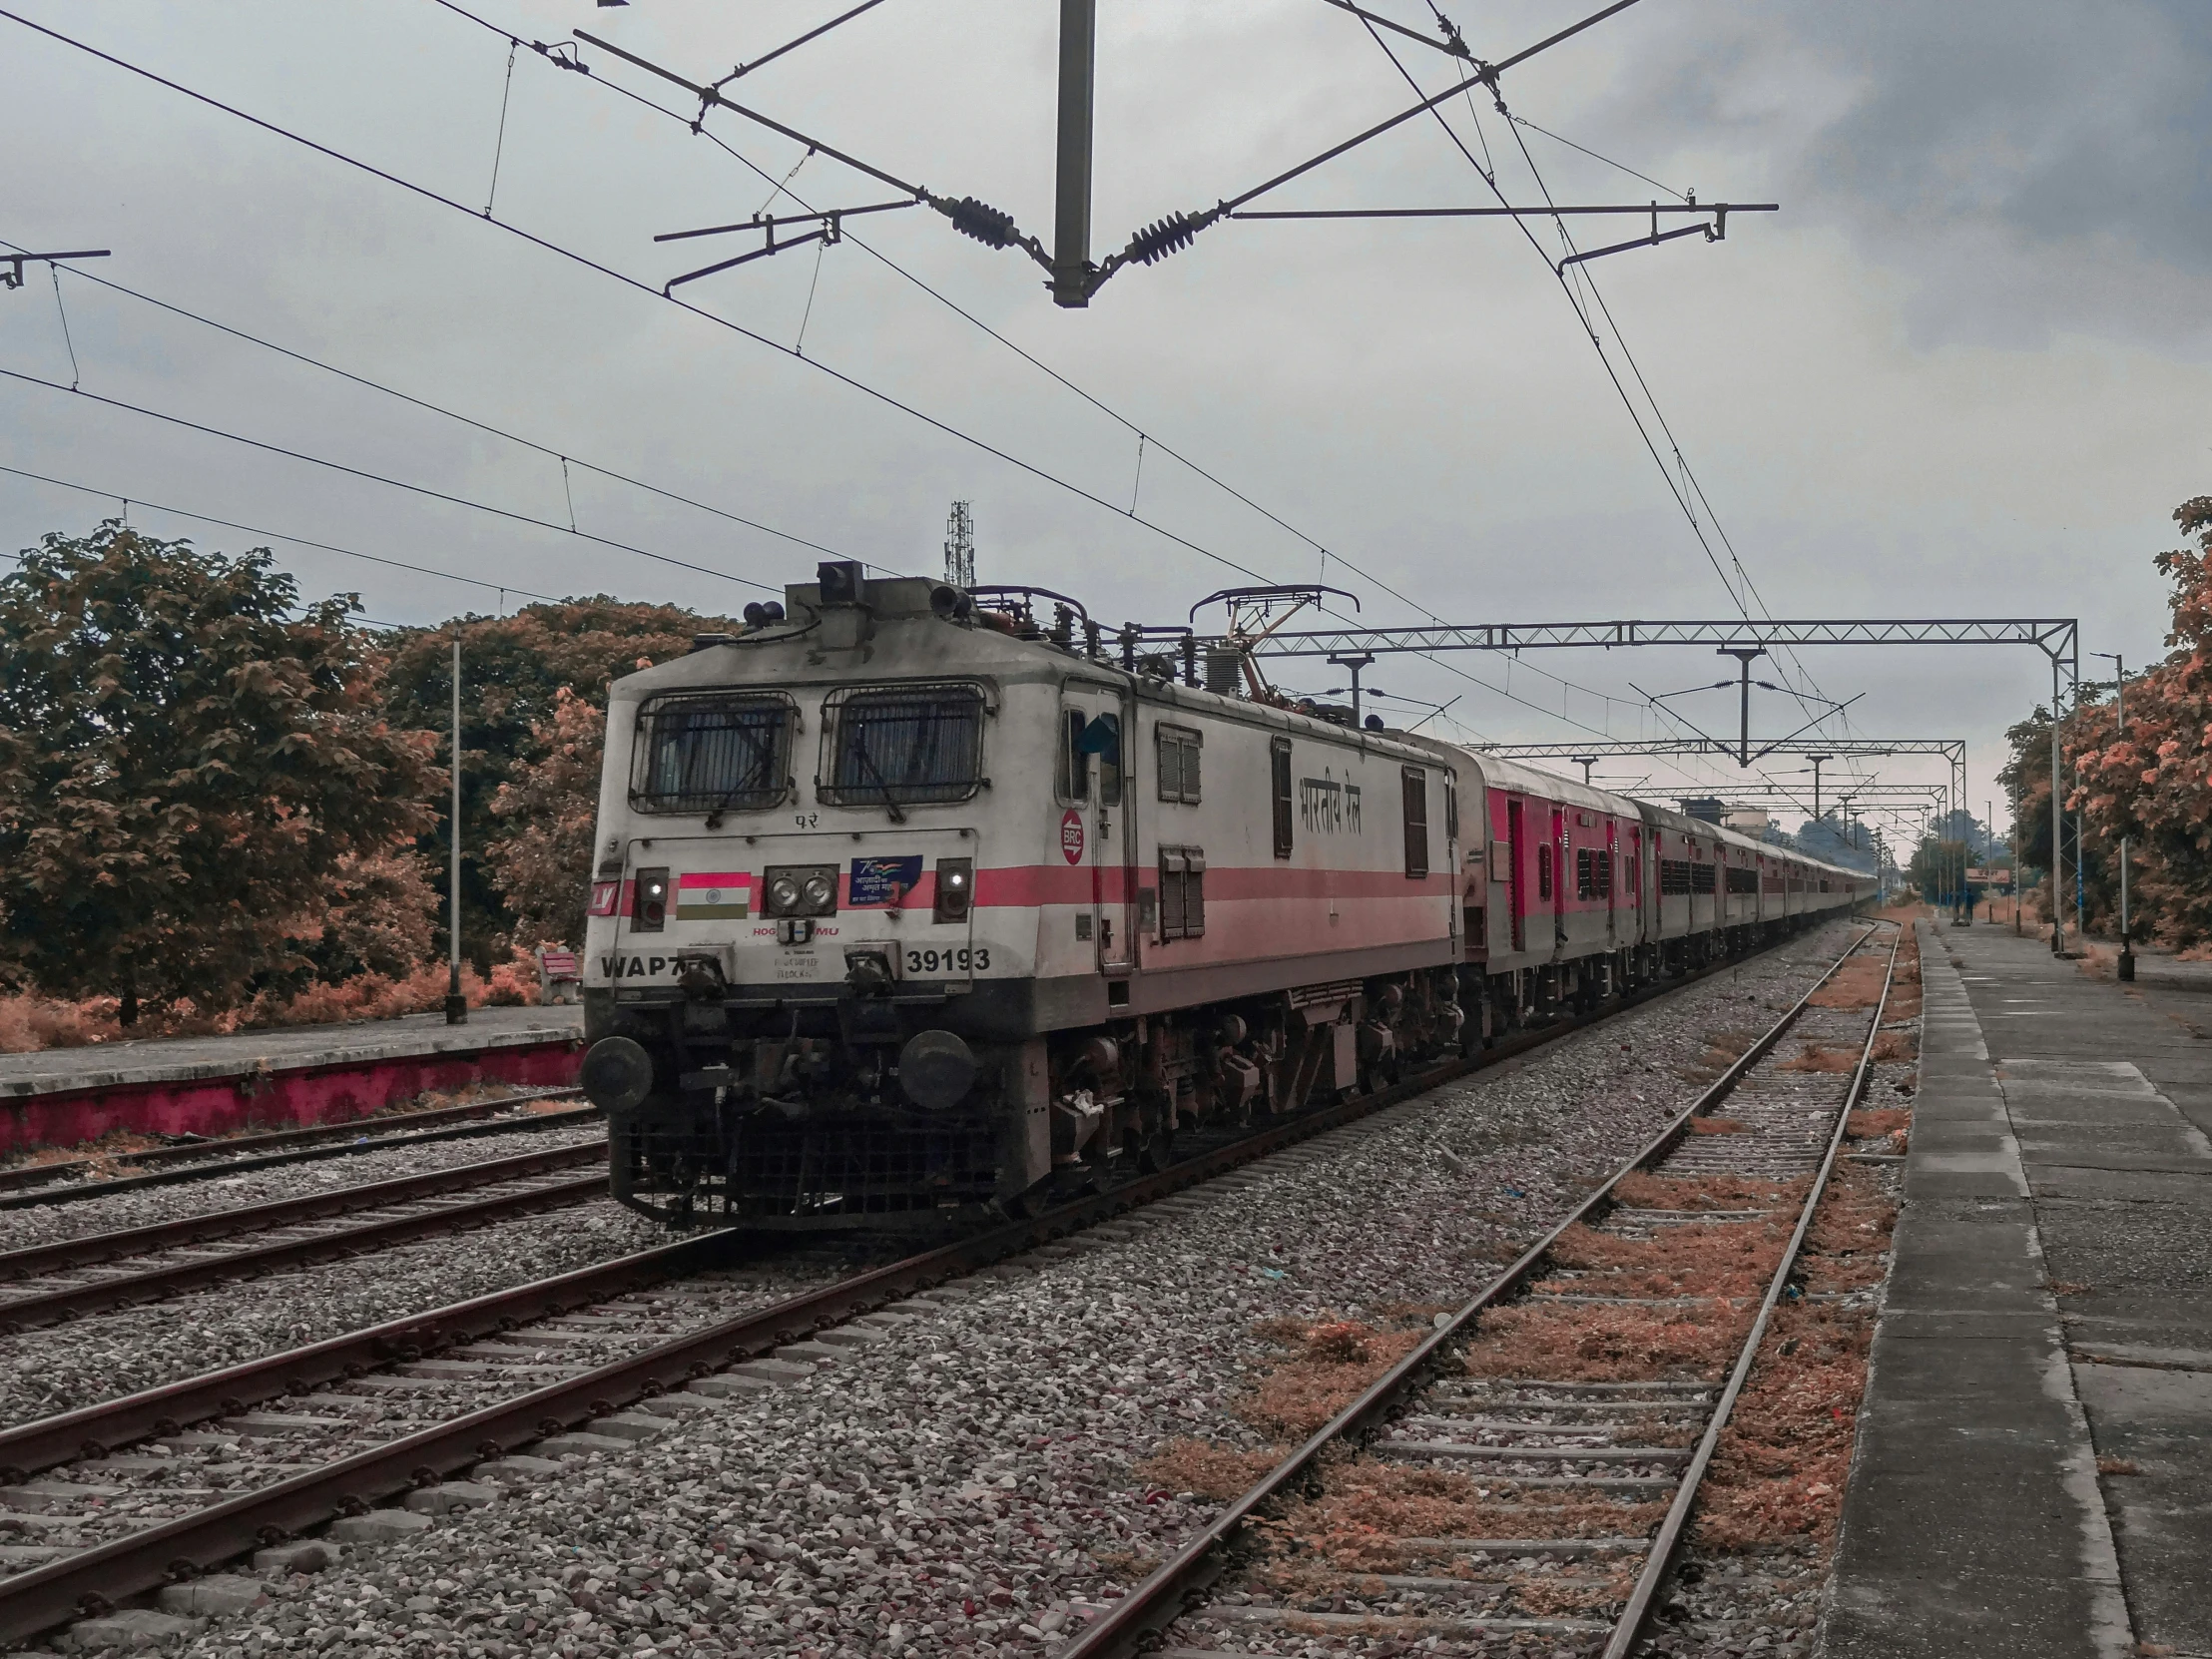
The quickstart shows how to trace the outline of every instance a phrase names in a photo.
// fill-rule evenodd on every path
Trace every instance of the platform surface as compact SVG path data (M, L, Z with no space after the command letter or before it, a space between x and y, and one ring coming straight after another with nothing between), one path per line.
M226 1078L264 1070L273 1072L440 1055L456 1055L581 1038L582 1009L572 1005L544 1007L488 1007L471 1010L466 1024L448 1026L441 1012L380 1020L252 1031L225 1036L131 1040L21 1054L0 1054L0 1101L87 1089Z
M2046 941L1999 926L1941 927L1921 923L1926 1004L1922 1068L1890 1294L1877 1334L1824 1650L1833 1659L2051 1659L2132 1654L2212 1655L2212 1009L2193 985L2118 985L2051 956Z

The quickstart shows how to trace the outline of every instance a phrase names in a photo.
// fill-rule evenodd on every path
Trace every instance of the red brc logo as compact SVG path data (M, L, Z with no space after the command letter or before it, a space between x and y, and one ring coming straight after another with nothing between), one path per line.
M1071 808L1064 813L1061 823L1061 845L1064 858L1071 865L1081 863L1085 847L1085 833L1080 811Z

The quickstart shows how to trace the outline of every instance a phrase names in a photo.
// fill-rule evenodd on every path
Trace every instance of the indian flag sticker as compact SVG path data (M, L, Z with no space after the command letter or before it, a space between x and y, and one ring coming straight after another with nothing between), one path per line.
M679 921L697 921L746 918L749 914L753 875L749 872L683 873L679 876L677 914Z

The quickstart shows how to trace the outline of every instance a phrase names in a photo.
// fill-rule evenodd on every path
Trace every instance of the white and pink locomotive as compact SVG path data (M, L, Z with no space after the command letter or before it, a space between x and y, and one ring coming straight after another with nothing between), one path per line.
M1066 604L1052 628L926 579L863 580L857 565L832 564L732 636L703 636L693 654L618 680L612 688L585 962L586 1092L610 1113L615 1195L680 1224L726 1217L758 1226L902 1226L965 1210L1007 1209L1113 1166L1157 1160L1178 1130L1280 1114L1759 941L1872 897L1872 879L1677 814L1428 739L1354 725L1345 712L1247 695L1234 665L1210 691L1125 636L1117 653Z

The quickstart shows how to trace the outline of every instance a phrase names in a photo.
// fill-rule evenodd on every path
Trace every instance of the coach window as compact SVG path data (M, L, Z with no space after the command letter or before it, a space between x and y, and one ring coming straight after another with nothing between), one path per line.
M1401 773L1403 806L1405 872L1408 877L1424 877L1429 872L1425 773L1421 768L1404 768Z
M1537 874L1539 898L1547 899L1551 897L1553 888L1552 863L1552 848L1546 843L1537 847Z
M1200 734L1196 731L1162 724L1156 728L1156 748L1158 772L1158 796L1161 801L1197 804L1200 800Z
M1286 738L1271 739L1271 779L1274 856L1288 859L1293 854L1294 836L1292 762L1292 742Z

